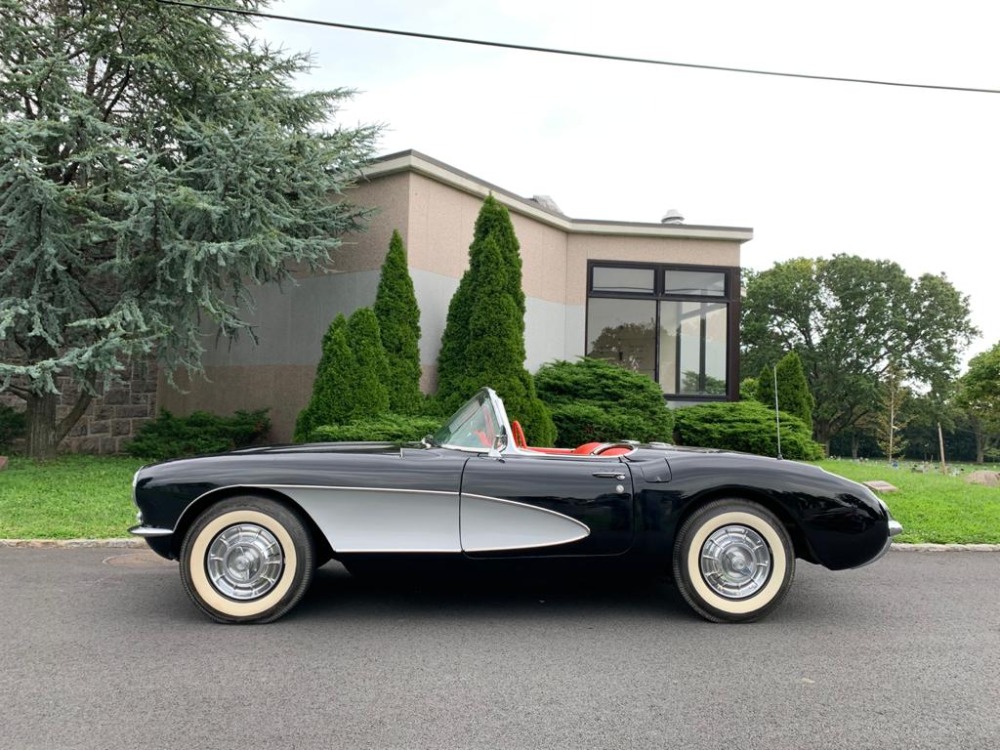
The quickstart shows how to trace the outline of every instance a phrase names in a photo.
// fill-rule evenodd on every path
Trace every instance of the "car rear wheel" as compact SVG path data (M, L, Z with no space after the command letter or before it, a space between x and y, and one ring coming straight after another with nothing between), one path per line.
M301 599L311 582L315 568L313 544L307 529L297 514L274 500L256 497L237 497L225 500L210 507L197 518L185 536L180 555L181 575L185 590L199 608L214 620L227 623L261 623L274 621L289 611Z
M788 592L794 575L794 550L787 531L774 514L756 503L736 499L715 501L697 510L682 526L676 541L673 557L674 580L684 599L701 616L713 622L745 622L759 619L776 607Z

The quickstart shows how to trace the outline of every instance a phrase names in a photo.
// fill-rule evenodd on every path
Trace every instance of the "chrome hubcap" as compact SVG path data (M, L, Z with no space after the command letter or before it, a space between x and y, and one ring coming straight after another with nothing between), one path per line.
M278 541L267 529L255 524L246 523L229 527L220 533L210 544L206 558L206 569L213 586L222 594L235 600L248 600L258 598L268 593L280 579L284 564L283 552Z
M764 539L754 529L741 525L727 525L717 530L707 538L702 547L700 557L700 568L703 579L713 592L725 598L738 599L749 597L762 588L768 579L771 569L771 552Z

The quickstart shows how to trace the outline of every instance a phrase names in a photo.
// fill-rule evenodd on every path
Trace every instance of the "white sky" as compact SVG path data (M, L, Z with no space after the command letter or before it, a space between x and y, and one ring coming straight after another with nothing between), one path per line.
M304 88L353 87L360 93L340 114L342 124L384 122L380 154L413 148L520 195L550 194L567 215L578 218L657 222L668 208L680 209L688 223L753 227L756 237L744 246L743 265L762 271L779 260L847 253L899 262L911 275L943 272L970 299L974 324L984 332L966 353L966 358L1000 341L1000 280L995 219L1000 195L1000 96L798 80L580 59L268 21L258 23L262 35L291 51L312 51L317 68L301 82ZM675 61L849 77L1000 89L1000 5L979 0L846 0L807 3L794 0L674 1L464 0L275 0L269 12L363 25Z

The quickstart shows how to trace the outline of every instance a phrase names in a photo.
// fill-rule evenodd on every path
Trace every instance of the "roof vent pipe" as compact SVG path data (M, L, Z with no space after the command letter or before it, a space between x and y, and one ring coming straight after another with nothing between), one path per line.
M684 222L684 217L677 209L669 209L661 219L661 224L680 224Z

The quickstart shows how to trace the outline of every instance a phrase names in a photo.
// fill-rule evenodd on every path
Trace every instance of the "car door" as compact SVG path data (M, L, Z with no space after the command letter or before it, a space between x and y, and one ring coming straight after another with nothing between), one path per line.
M468 554L474 556L510 556L611 555L623 553L631 546L634 537L632 480L628 465L617 458L511 454L500 457L480 455L469 459L463 472L460 511L462 548Z

